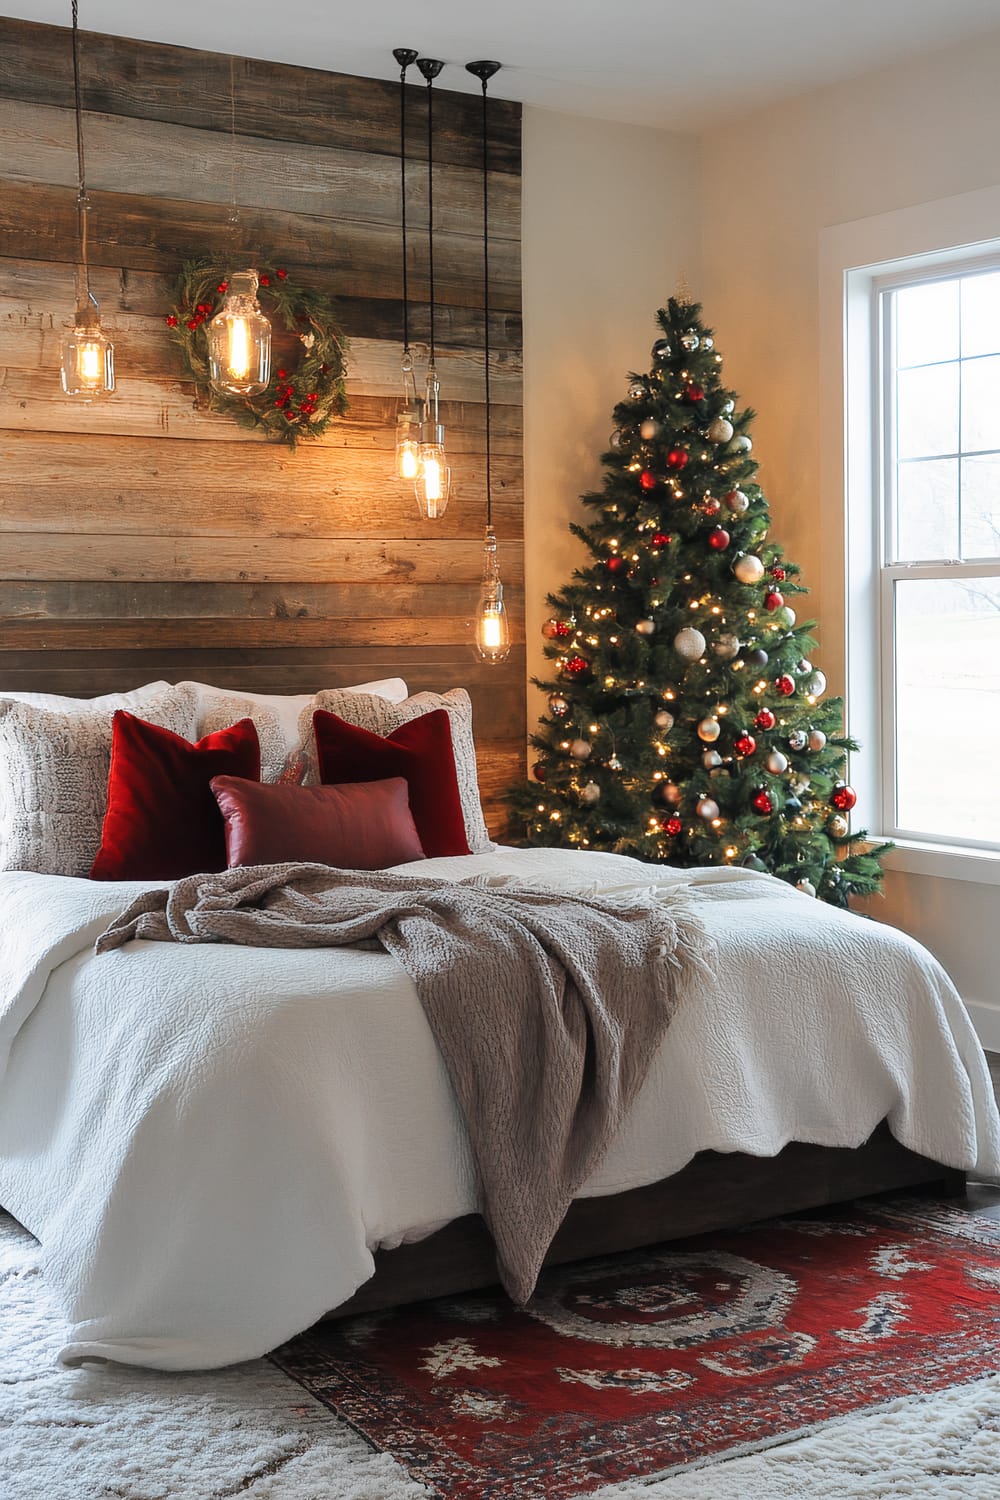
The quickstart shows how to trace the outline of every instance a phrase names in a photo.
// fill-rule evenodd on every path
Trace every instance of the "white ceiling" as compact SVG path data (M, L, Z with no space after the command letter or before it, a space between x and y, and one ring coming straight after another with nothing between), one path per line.
M80 25L86 29L376 77L399 77L391 48L406 45L448 61L440 85L451 88L479 89L463 68L467 59L498 58L505 68L490 88L494 94L569 113L682 130L698 130L738 117L744 110L1000 29L998 0L713 0L699 4L674 0L449 0L379 0L373 4L302 0L287 6L263 0L80 0ZM70 0L4 0L8 15L68 25Z

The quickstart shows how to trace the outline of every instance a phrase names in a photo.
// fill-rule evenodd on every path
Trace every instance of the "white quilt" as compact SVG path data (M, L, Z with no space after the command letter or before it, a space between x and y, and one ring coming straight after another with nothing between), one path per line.
M14 872L0 875L0 1202L37 1236L69 1326L62 1360L98 1357L166 1369L212 1367L260 1355L341 1303L373 1272L372 1250L425 1235L475 1207L474 1176L452 1093L414 989L395 961L380 953L350 950L298 951L134 943L96 959L94 938L144 886L103 884ZM856 1147L884 1117L901 1143L949 1166L1000 1176L1000 1125L982 1053L960 1000L942 970L919 944L891 929L832 910L772 879L740 870L671 871L603 853L503 850L403 867L404 872L459 879L475 874L606 893L684 883L717 944L716 984L693 977L625 1128L584 1192L591 1197L645 1184L675 1172L701 1149L772 1155L790 1140Z

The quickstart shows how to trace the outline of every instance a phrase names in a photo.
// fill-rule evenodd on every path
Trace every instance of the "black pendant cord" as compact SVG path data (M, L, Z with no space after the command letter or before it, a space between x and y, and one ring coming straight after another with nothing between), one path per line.
M81 86L80 81L78 18L78 0L72 0L72 44L75 118L78 167L78 183L77 212L81 259L82 287L89 302L96 308L97 302L90 289L87 239L87 214L89 203L87 192L83 135Z
M408 67L417 60L416 49L395 48L393 54L400 67L400 162L401 208L402 270L402 326L404 355L410 354L409 326L407 210L406 175L407 154L406 143L406 75Z
M429 368L432 372L435 367L436 328L435 323L434 227L433 220L433 81L440 73L444 65L442 61L425 57L417 59L417 66L427 82L427 150L428 172L428 273L430 308L429 321Z
M487 93L489 79L498 71L501 64L489 61L467 63L467 70L480 79L482 90L482 192L483 214L483 274L485 441L486 483L486 525L488 530L492 529L491 454L490 322L489 265L488 128Z

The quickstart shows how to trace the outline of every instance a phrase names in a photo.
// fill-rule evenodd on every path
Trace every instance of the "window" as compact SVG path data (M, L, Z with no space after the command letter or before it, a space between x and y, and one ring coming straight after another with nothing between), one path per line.
M1000 263L958 268L953 264L871 278L880 355L873 362L879 411L875 429L878 480L874 488L879 513L878 642L882 756L880 832L903 839L1000 850L1000 779L992 758L1000 755Z

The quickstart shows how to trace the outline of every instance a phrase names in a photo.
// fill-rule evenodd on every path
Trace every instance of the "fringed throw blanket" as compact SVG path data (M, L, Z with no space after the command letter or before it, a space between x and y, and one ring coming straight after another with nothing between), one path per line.
M136 938L184 943L223 942L259 947L380 946L396 958L416 988L462 1111L479 1176L482 1212L495 1241L501 1280L517 1303L529 1299L548 1247L575 1193L597 1166L624 1118L676 1008L684 966L704 967L708 948L704 931L679 894L660 890L656 899L629 905L532 889L338 870L309 863L236 868L216 875L197 875L139 897L96 942L99 954Z

